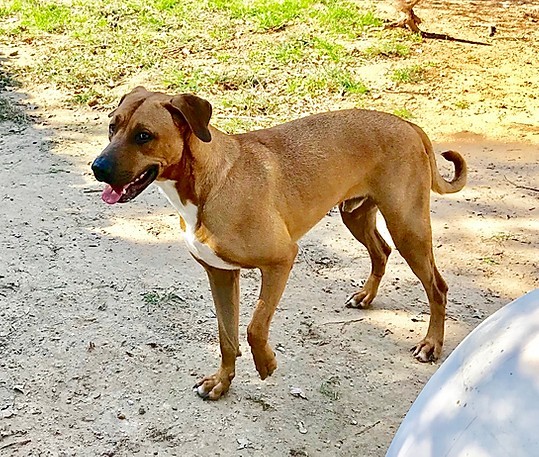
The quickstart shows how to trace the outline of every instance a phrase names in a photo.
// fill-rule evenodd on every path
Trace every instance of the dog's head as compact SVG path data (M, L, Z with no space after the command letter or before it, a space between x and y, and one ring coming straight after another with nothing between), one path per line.
M183 94L172 97L162 93L148 91L142 87L137 87L131 92L123 96L117 109L110 114L109 135L110 143L94 161L91 167L96 179L107 184L102 196L103 200L110 204L127 202L136 197L171 166L180 163L185 144L189 136L193 135L203 142L211 142L209 123L212 110L210 103L192 94Z

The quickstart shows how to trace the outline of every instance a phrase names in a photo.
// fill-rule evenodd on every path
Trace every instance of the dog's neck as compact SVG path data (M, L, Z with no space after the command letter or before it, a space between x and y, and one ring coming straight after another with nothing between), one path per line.
M182 202L191 202L198 206L203 205L207 199L219 189L226 178L229 171L239 154L239 150L234 140L228 135L211 126L209 126L212 138L208 144L203 142L190 132L185 136L184 147L180 161L168 167L163 174L163 178L176 182L176 188ZM225 155L220 151L226 151Z

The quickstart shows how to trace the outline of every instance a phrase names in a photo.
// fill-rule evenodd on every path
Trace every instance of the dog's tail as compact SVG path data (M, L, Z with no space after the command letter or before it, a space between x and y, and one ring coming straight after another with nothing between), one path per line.
M451 182L444 179L438 170L434 150L431 141L422 129L418 126L412 123L409 124L417 131L421 138L430 162L431 174L432 180L431 189L435 192L440 194L453 193L460 191L465 186L467 178L467 167L466 162L460 153L451 150L443 152L442 155L445 159L453 163L455 170L455 174Z

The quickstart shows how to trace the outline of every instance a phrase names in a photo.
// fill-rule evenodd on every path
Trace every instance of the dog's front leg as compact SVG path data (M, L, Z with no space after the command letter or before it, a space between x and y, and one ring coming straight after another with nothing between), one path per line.
M248 340L256 367L261 379L264 379L272 374L277 367L277 363L274 352L268 342L269 336L269 329L272 318L286 285L297 251L297 246L294 244L294 249L291 253L290 258L279 264L268 267L261 268L262 278L262 283L260 297L247 331Z
M195 385L197 393L204 399L216 400L229 390L231 382L235 375L235 365L236 359L241 353L239 347L238 331L239 323L239 284L240 270L223 270L215 268L201 262L207 271L217 316L221 356L221 366L215 374L205 377Z

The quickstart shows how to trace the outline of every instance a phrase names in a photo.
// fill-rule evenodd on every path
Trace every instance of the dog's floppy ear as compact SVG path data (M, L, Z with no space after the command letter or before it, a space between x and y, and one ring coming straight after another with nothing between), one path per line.
M130 92L122 96L118 105L116 109L111 112L108 116L109 118L113 116L116 111L121 105L126 98L126 97L134 94L138 92L147 92L147 90L142 86L137 86Z
M174 97L168 102L164 103L164 107L170 111L173 116L178 114L182 116L188 124L193 133L203 142L211 142L211 134L209 130L209 123L212 113L212 107L209 102L192 94L181 94Z

